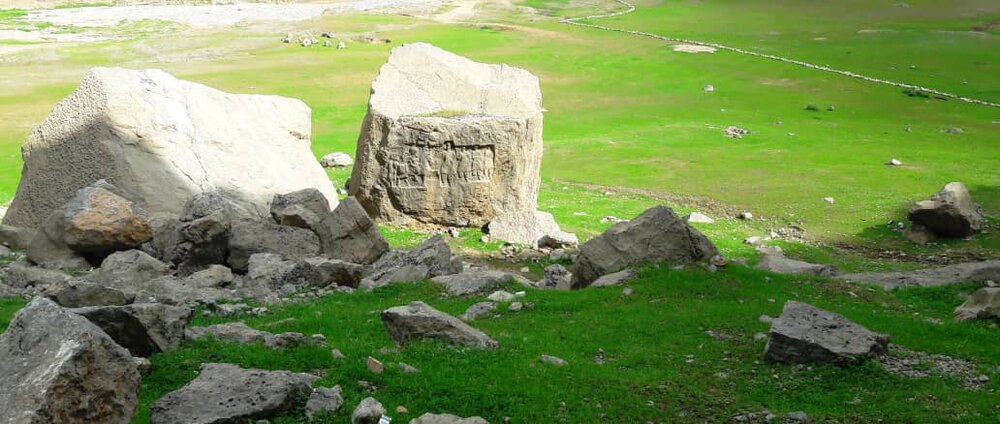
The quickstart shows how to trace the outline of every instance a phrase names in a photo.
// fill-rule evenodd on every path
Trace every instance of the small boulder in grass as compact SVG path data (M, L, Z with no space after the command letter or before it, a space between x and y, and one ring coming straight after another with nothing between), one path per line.
M794 363L826 363L842 366L854 364L887 353L889 340L888 335L873 332L837 314L823 310L802 302L788 301L784 306L782 314L772 321L769 340L765 349L765 357L771 361Z

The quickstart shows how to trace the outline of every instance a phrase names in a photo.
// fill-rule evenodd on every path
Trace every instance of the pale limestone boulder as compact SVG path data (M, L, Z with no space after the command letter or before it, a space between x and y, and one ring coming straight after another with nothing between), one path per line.
M203 85L177 79L161 70L132 70L117 68L95 68L89 71L76 91L56 105L47 118L32 131L22 148L24 164L17 194L3 222L7 225L37 228L45 217L66 203L77 190L103 178L120 189L119 195L134 202L151 214L164 212L179 215L185 202L195 194L215 190L231 193L263 215L267 215L267 206L274 195L311 187L319 190L334 203L337 198L335 188L310 150L311 110L299 100L274 96L229 94Z
M349 189L371 216L388 223L467 227L485 225L495 216L506 213L532 212L536 209L542 151L542 118L541 95L538 78L525 70L509 66L478 63L424 43L414 43L395 48L373 83L368 112L362 127Z

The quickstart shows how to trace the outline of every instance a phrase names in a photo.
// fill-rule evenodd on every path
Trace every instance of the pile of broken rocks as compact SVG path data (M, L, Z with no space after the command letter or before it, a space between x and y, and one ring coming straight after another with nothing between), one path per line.
M35 297L27 308L19 312L0 340L0 351L7 360L0 366L0 415L64 422L127 422L136 410L141 369L149 367L148 356L177 348L184 340L206 337L237 343L259 343L274 349L326 342L322 335L276 334L255 330L239 322L200 328L187 328L196 306L219 314L268 312L265 306L251 309L239 301L266 304L359 289L369 290L395 283L430 280L443 286L449 295L485 294L515 281L525 287L563 289L619 284L636 274L628 268L655 262L682 264L720 260L713 243L666 207L655 207L580 246L572 273L560 264L546 269L544 278L536 283L511 273L471 266L453 255L444 235L436 235L410 251L392 250L357 201L348 197L331 210L327 199L315 188L275 196L265 217L223 193L201 193L188 200L178 218L151 217L111 184L102 180L80 190L33 231L3 225L0 240L27 253L6 267L2 294ZM338 388L313 388L314 375L246 369L230 364L205 364L199 376L186 386L165 396L152 406L152 423L198 423L273 417L299 408L298 400L307 399L306 415L338 410L344 404ZM418 339L430 338L478 348L498 348L499 343L460 319L447 315L419 301L383 311L382 320L391 339L401 346ZM352 422L376 422L386 412L375 399L366 399L353 411ZM485 422L481 419L428 414L413 421L418 423ZM465 313L462 318L468 321L496 309L495 304ZM494 301L510 301L515 295L501 291L489 296Z

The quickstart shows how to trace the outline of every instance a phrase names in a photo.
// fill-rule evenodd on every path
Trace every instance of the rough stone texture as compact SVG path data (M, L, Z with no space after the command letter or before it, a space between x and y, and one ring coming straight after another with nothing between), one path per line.
M193 327L186 330L185 335L187 339L194 340L210 336L217 340L241 344L260 343L271 349L283 349L312 343L311 339L300 333L289 332L277 334L254 329L241 322L228 323L212 325L207 327Z
M381 417L387 414L385 407L375 399L371 397L367 397L358 404L353 411L351 417L351 424L380 424Z
M436 226L483 226L500 213L531 212L536 210L542 152L542 119L541 96L538 79L527 71L509 66L477 63L424 43L414 43L395 48L373 83L368 112L363 123L349 190L373 217L396 224L421 223Z
M966 187L961 182L950 182L939 191L926 200L920 201L913 205L908 213L908 217L913 223L925 226L935 234L942 237L966 237L982 230L985 224L985 218L981 208L974 203Z
M349 197L340 203L335 210L322 216L319 226L315 229L320 241L323 253L328 257L354 263L371 264L384 254L390 250L388 244L384 239L378 229L355 198Z
M133 249L138 247L153 237L153 231L145 212L132 202L104 188L93 186L80 189L60 210L64 221L63 240L70 249L85 256L102 258L116 251Z
M491 239L526 245L533 247L537 246L555 248L574 246L579 242L575 234L562 231L550 213L536 211L529 211L527 212L505 213L497 216L487 224L486 230Z
M134 295L128 295L119 290L95 284L79 281L72 281L69 286L54 292L48 295L49 298L61 306L68 308L78 308L94 306L121 306L129 304L134 301Z
M318 258L307 258L301 261L296 265L299 269L306 283L312 286L321 288L333 285L357 288L361 281L365 267L362 265L338 260L316 257Z
M97 327L84 318L69 312L49 301L40 298L33 301L16 315L6 332L0 338L0 421L8 423L59 423L76 424L105 423L129 423L137 408L140 376L137 366L128 352Z
M0 243L12 249L26 249L34 236L35 230L30 228L26 228L7 225L0 225Z
M473 328L456 318L439 311L420 301L415 301L408 305L393 307L382 312L381 317L384 325L393 341L401 346L415 340L428 338L445 340L458 345L489 348L499 347L499 343L477 329Z
M532 282L516 274L500 271L483 269L466 271L458 274L435 277L431 281L444 285L450 295L466 295L489 292L513 281L528 287L532 286Z
M100 268L83 278L105 286L121 289L130 287L136 284L167 275L170 271L169 266L142 251L135 250L117 252L104 259Z
M544 288L564 290L569 290L571 286L572 273L560 264L554 264L544 268L544 276L536 285L540 288Z
M42 220L67 201L79 189L99 179L105 179L119 188L120 194L151 213L166 212L178 215L184 203L196 193L219 190L235 193L245 202L263 211L273 195L311 187L317 188L330 199L336 199L335 188L310 150L311 120L309 108L299 100L272 96L228 94L199 84L179 80L160 70L131 70L116 68L93 68L84 78L77 90L59 103L44 121L33 129L22 149L24 164L17 194L3 222L8 225L37 228Z
M441 235L435 235L409 252L393 251L385 254L371 266L367 278L371 287L379 287L398 282L413 281L418 281L438 276L455 274L461 272L463 268L462 262L453 257L450 247Z
M844 366L886 353L888 348L889 337L883 334L875 333L837 314L822 310L804 303L789 300L784 306L781 316L773 320L765 353L767 359L780 362L803 363L821 362Z
M298 259L317 256L320 249L319 238L311 231L304 229L263 222L245 221L233 225L229 239L227 263L235 272L246 272L250 257L257 253L272 253L279 254L288 259Z
M313 187L285 194L275 195L271 203L270 211L271 215L278 224L302 228L313 229L318 223L320 218L331 211L329 200L318 190Z
M341 152L334 152L323 156L320 161L321 166L325 168L332 168L347 167L353 165L354 161L349 154Z
M151 424L201 424L240 423L271 418L292 411L303 397L312 391L310 386L318 377L307 374L284 371L269 371L254 369L245 369L229 364L210 363L203 365L198 377L180 389L167 394L152 405Z
M248 270L244 282L259 286L275 289L279 288L287 284L291 284L298 287L302 285L306 282L304 272L308 269L298 265L298 262L283 260L281 256L277 254L267 253L258 253L251 256L249 261Z
M771 253L763 255L757 267L758 269L777 273L790 274L802 274L819 276L824 277L833 277L839 274L837 268L831 265L815 264L787 258L782 253Z
M984 287L971 294L969 298L961 305L955 309L954 314L956 320L961 321L970 321L980 319L1000 319L1000 288L992 287Z
M225 263L228 252L228 244L232 222L256 219L254 212L230 199L225 193L219 192L198 193L186 202L179 217L173 215L153 219L155 232L151 248L155 256L167 262L175 264L179 275L184 276L203 269L213 264Z
M71 276L59 271L46 269L30 265L21 261L17 261L10 264L4 271L5 276L4 281L7 285L17 288L38 287L60 287L66 285Z
M230 268L220 265L212 265L205 269L194 273L185 278L186 283L194 287L211 288L218 288L227 286L234 282L235 277Z
M305 414L309 420L313 420L317 415L325 413L331 414L339 410L344 405L344 400L341 393L343 391L339 385L332 388L315 388L309 398L305 406Z
M588 241L581 246L579 255L574 265L572 287L576 289L585 287L601 276L618 271L633 265L652 262L664 262L672 264L685 264L709 259L717 254L717 250L709 239L681 219L667 206L657 206L647 210L633 220L616 224L601 235Z
M928 228L923 225L913 223L903 231L903 238L913 243L921 245L927 244L937 239L936 234Z
M596 280L591 285L591 287L605 287L621 285L628 281L633 279L636 277L636 273L630 269L627 269L602 276Z
M438 414L426 413L410 421L410 424L490 424L484 419L477 416L465 418L450 414Z
M1000 281L1000 260L964 263L941 267L899 272L880 272L845 274L835 277L842 280L853 282L877 284L887 290L892 290L902 287L914 286L929 287L967 282L980 282L988 280Z
M193 312L190 308L150 303L119 306L99 306L79 308L70 311L85 317L99 327L120 345L128 349L132 356L147 357L160 352L167 352L177 348L184 339L184 329L193 317Z
M28 246L26 256L29 261L42 267L69 270L87 270L90 265L86 259L68 247L63 239L65 232L65 220L61 210L55 210L47 217L35 233Z

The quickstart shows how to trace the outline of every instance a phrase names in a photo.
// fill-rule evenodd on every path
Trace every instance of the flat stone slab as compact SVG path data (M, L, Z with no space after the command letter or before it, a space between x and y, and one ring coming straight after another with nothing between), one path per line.
M765 349L765 358L778 362L801 363L829 363L842 366L862 361L867 358L887 353L889 336L873 332L837 314L823 310L802 302L787 301L780 317L773 320L769 340Z
M931 268L912 271L858 273L841 275L836 278L844 281L875 284L887 290L892 290L902 287L916 286L921 287L930 287L969 282L976 282L989 280L1000 281L1000 259L991 261L974 262L951 265L937 268Z

